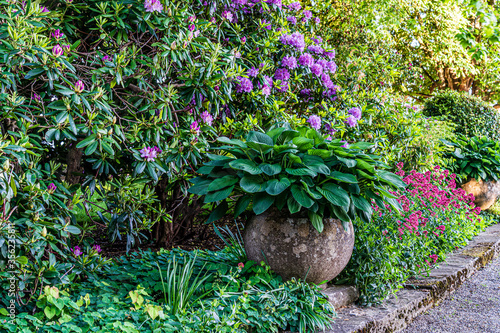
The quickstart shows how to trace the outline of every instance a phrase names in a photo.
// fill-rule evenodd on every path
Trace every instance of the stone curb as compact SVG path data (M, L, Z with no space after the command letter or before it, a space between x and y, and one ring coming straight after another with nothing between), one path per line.
M392 296L380 306L365 308L353 305L337 310L338 316L331 328L324 333L339 333L396 332L403 329L416 317L439 303L447 296L455 290L468 278L500 254L500 223L487 228L481 233L472 239L467 246L454 252L436 268L431 271L428 277L408 281L404 289L397 292L396 297Z

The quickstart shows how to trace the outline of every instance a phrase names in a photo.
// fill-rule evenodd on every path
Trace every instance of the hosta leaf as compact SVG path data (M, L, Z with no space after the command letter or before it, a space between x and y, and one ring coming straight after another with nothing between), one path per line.
M214 222L220 219L226 215L228 209L228 205L227 201L222 201L212 212L209 216L208 220L207 220L206 224Z
M387 183L394 186L401 188L405 188L407 186L403 181L401 177L391 172L386 171L382 170L378 170L376 174Z
M257 194L254 194L253 199L253 209L254 213L258 215L263 213L264 212L274 203L275 197L271 196L266 193L261 193Z
M246 138L247 142L247 146L249 142L251 142L258 143L270 146L274 146L274 143L272 138L266 134L259 132L254 131L250 131Z
M323 220L322 216L312 211L309 211L308 214L310 220L312 224L319 233L320 233L323 231L324 227Z
M283 178L279 180L275 179L274 179L267 181L266 192L271 195L275 196L281 193L288 188L291 184L288 178Z
M230 139L226 137L220 137L216 140L219 141L219 142L228 144L235 145L241 148L247 148L247 146L243 141L235 139Z
M286 168L285 171L289 174L297 176L307 176L316 177L317 175L317 173L307 168L300 168L296 169Z
M235 176L228 175L221 178L218 178L212 181L208 187L208 192L216 191L220 190L226 187L231 186L235 184L239 181L239 178Z
M293 197L300 205L304 207L309 208L314 204L314 202L303 188L299 186L294 184L291 188L291 192Z
M283 170L279 164L272 164L262 163L264 164L260 164L259 167L266 175L271 176L278 174Z
M336 180L347 183L358 183L358 182L355 176L351 174L344 173L336 171L335 171L330 174L330 177Z
M234 209L234 216L237 217L246 210L249 205L251 201L252 197L248 195L244 195L240 197L237 202Z
M370 216L373 213L371 205L365 198L360 196L354 195L351 194L351 199L354 204L355 207L369 214Z
M350 201L346 191L345 195L335 189L335 192L330 191L323 188L318 188L318 191L330 202L334 205L344 207L347 209L348 206L349 208Z
M220 201L227 198L232 192L234 188L234 184L233 186L226 188L220 191L209 193L206 196L204 202L207 203L213 202Z
M291 214L295 214L295 213L299 212L302 206L292 197L294 196L289 196L287 200L287 206Z
M253 175L261 174L262 172L253 161L246 160L242 159L236 159L238 160L234 160L228 164L234 169L241 170L242 170L249 173Z
M240 182L240 186L245 192L252 193L260 192L264 191L263 185L264 181L263 181L262 177L258 176L246 175L248 176L243 177Z

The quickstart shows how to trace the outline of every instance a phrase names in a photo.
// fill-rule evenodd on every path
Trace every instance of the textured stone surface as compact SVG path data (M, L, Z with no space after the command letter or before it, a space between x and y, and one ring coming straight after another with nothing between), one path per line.
M451 333L461 332L466 333L496 333L500 332L500 258L497 257L491 264L477 272L469 279L454 293L449 296L438 306L428 311L417 318L401 333L426 333L430 332Z
M461 186L468 193L473 193L475 198L475 204L483 210L487 210L489 208L493 205L500 194L500 184L495 181L489 181L485 182L481 180L477 182L473 177L471 180Z
M416 317L441 302L475 273L490 262L500 254L500 224L487 228L484 232L477 236L464 248L460 249L449 255L447 260L431 271L429 277L422 277L408 282L406 288L396 293L397 298L391 297L379 307L364 308L351 305L338 311L339 318L335 320L333 328L329 333L380 332L395 332L403 329ZM494 302L499 306L500 292L497 275L495 280L488 278L486 282L492 297L486 298L485 305ZM483 324L474 328L479 332L500 332L497 328L498 320L488 319L488 325ZM446 323L444 317L434 316L440 319L444 324L437 329L418 330L414 332L443 332L450 333L461 332L466 333L475 331L466 329L461 331L453 330L444 330ZM483 310L487 319L487 315L497 314L497 307L492 310L482 306L477 307ZM460 316L457 316L457 327L460 328ZM404 333L413 333L411 329ZM469 316L473 316L473 311L471 310ZM495 271L490 276L495 277Z
M353 303L358 300L359 296L359 291L353 286L341 285L337 286L336 285L329 287L322 292L328 296L328 301L337 309L344 307Z
M326 280L331 280L341 272L347 264L352 254L354 243L354 231L351 223L349 229L345 231L340 220L332 219L324 219L324 229L322 233L318 233L307 217L296 217L292 218L284 216L277 210L269 210L262 214L253 217L248 221L243 234L245 249L249 259L258 262L265 261L278 274L288 281L293 277L304 279L307 274L307 281L318 284Z

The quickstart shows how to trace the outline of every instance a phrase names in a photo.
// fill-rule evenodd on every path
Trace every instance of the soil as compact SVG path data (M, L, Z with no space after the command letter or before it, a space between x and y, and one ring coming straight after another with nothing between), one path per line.
M177 248L187 250L202 249L215 251L223 248L226 246L224 242L216 233L212 224L204 224L202 220L194 224L183 239L176 240L168 249ZM114 242L110 242L107 235L107 229L103 226L97 225L97 228L85 236L93 238L96 244L99 245L103 251L104 256L110 258L116 258L127 254L126 249L126 236L122 234L122 240L117 240ZM244 223L244 218L240 218L235 221L233 215L229 215L218 221L216 225L219 229L224 228L228 228L233 234L238 235L238 227L241 234ZM143 250L151 249L153 251L157 251L161 249L152 241L144 241L136 247L129 250L129 254Z

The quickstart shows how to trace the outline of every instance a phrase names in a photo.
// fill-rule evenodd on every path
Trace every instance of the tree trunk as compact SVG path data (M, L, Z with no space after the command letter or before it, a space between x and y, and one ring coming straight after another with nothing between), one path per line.
M72 143L68 151L67 158L67 170L65 178L65 181L69 183L70 186L80 183L80 175L77 174L82 172L81 161L83 154L83 149L75 148L79 141Z
M185 237L187 233L192 226L195 218L201 210L202 202L198 197L191 198L190 194L182 190L188 185L185 180L178 180L171 184L166 178L160 180L155 187L155 191L162 207L165 208L172 219L171 223L167 222L166 219L162 219L153 226L153 232L152 236L156 241L156 245L161 247L173 245L174 240L179 240Z

